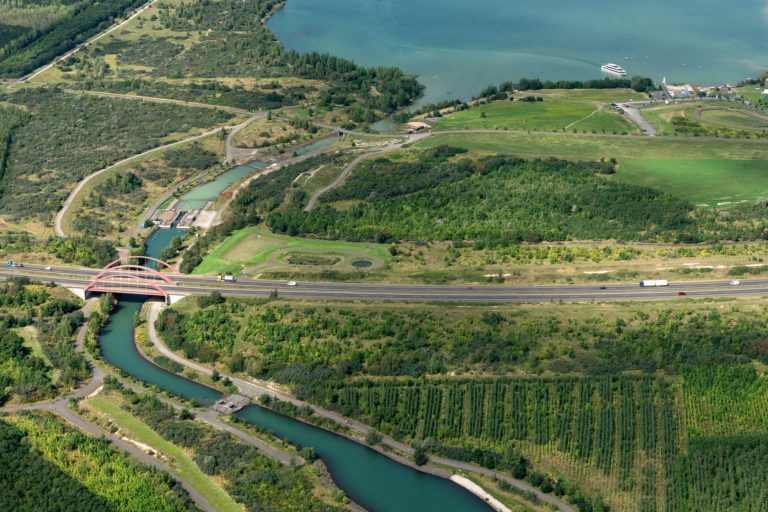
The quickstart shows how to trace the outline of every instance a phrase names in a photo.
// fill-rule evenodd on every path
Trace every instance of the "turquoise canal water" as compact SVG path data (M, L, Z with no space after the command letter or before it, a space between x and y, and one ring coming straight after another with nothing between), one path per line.
M486 85L526 77L540 77L544 79L588 79L602 76L599 69L602 64L614 61L630 73L648 76L659 82L666 76L668 80L715 84L760 75L768 66L768 6L764 0L700 0L695 2L656 0L540 0L536 2L517 0L321 0L288 0L284 8L271 18L268 25L288 48L304 52L317 51L350 58L365 66L394 65L414 74L427 86L424 101L452 98L467 98L478 93Z
M238 413L242 419L254 425L265 427L292 444L313 447L326 464L337 485L352 499L371 512L422 512L432 510L447 512L488 512L489 508L484 502L467 491L444 479L423 473L395 462L362 445L331 433L256 406L249 406ZM144 297L122 297L100 337L101 354L105 360L136 378L171 393L202 404L211 404L223 395L218 391L162 369L144 358L136 349L134 337L134 318L144 302ZM173 229L160 229L147 240L147 255L156 257L180 231Z
M209 182L194 188L180 197L175 209L187 211L192 210L198 210L204 208L209 201L214 200L227 188L238 180L252 173L254 170L263 168L266 164L263 162L255 161L247 164L239 166L221 174Z

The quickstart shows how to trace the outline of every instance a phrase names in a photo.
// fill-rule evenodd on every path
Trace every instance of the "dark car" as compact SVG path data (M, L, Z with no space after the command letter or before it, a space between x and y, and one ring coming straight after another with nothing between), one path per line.
M679 291L678 290L677 295L682 296L684 296L688 294L684 291Z
M608 288L605 286L600 286L599 289L601 290L605 290Z

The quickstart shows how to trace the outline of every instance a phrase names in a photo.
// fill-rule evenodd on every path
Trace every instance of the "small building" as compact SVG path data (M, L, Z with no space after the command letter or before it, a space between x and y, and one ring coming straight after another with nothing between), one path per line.
M413 121L405 124L405 129L406 133L410 133L419 132L423 130L431 128L431 126L423 122Z

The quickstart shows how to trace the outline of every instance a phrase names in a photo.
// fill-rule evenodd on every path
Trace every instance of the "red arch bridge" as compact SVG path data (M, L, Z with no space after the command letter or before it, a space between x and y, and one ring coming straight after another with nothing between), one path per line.
M175 286L176 284L168 273L161 272L168 269L173 275L178 273L176 267L164 261L147 256L126 256L118 259L108 264L97 274L90 281L83 289L83 299L91 293L129 294L162 297L168 304L182 297L173 295L165 289L165 286Z

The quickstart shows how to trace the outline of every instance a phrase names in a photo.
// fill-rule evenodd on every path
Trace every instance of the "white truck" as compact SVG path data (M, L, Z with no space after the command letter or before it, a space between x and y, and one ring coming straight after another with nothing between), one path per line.
M640 282L640 287L662 287L669 286L669 284L667 280L643 280L641 281Z
M218 277L218 280L221 281L229 283L234 283L236 280L235 276L231 274L226 274L222 276L221 273Z

